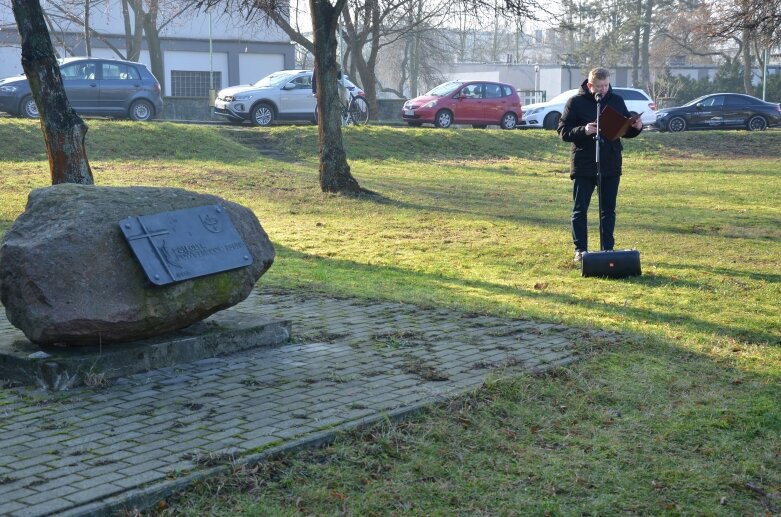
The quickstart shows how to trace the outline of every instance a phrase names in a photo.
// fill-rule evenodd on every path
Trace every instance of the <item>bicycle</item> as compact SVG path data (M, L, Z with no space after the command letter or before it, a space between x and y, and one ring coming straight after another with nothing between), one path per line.
M363 97L355 95L349 89L347 92L349 101L345 102L340 95L340 118L342 126L357 125L364 125L368 122L369 114L369 109L368 104ZM316 102L315 109L315 116L317 122L318 112L318 106Z
M368 122L369 114L369 109L368 104L363 97L354 95L351 91L348 91L349 99L347 106L342 103L342 125L364 125Z

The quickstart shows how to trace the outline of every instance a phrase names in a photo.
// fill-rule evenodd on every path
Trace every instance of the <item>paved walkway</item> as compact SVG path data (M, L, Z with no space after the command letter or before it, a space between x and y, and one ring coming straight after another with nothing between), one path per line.
M560 326L391 303L377 303L287 291L258 290L238 307L249 319L259 314L292 320L294 340L290 344L201 361L123 378L102 389L79 388L57 394L24 387L0 387L0 515L107 515L120 508L146 507L197 479L225 470L231 462L258 462L269 454L330 440L336 431L367 424L389 415L398 417L423 405L479 387L492 370L508 366L543 369L575 360L572 341L585 338L584 331Z

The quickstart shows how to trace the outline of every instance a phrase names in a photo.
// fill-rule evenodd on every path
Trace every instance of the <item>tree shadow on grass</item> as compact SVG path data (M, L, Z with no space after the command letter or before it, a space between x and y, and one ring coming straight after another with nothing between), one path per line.
M520 288L479 280L467 279L445 274L414 271L393 266L381 266L360 263L352 260L330 258L301 252L276 244L280 257L283 261L285 256L305 261L325 263L327 268L335 270L335 276L347 276L354 279L366 276L366 282L370 282L372 277L382 278L384 282L390 281L400 286L406 283L414 285L418 288L430 286L432 292L457 288L465 291L477 289L489 294L522 298L530 300L544 300L550 303L565 306L577 305L585 313L592 311L613 316L619 319L650 323L660 325L673 324L685 327L688 332L697 333L709 333L759 343L779 344L778 336L769 329L759 332L740 325L722 326L697 317L695 312L688 313L654 310L614 304L593 300L588 300L565 294L552 293L532 288ZM616 280L589 278L582 281L597 282L612 282L618 292L622 284L632 284L653 288L663 285L653 276L641 276ZM319 284L328 292L330 283L326 280ZM561 321L541 318L541 321L559 323ZM334 284L335 290L343 293L344 289Z
M655 262L655 266L668 268L675 270L682 270L691 269L708 273L714 275L729 277L741 277L759 281L764 281L770 283L781 283L781 274L763 273L720 267L715 267L703 265L691 264L679 264L663 262ZM680 278L670 278L670 282L680 283ZM750 258L746 260L750 263Z
M550 216L549 205L531 207L527 204L523 205L522 200L518 200L518 208L515 214L499 213L496 206L506 207L507 198L491 198L488 194L483 201L471 195L467 201L459 205L463 207L472 207L468 209L459 207L458 199L445 187L439 189L431 187L417 190L420 195L431 199L432 203L415 203L393 198L377 192L360 196L360 199L397 209L413 211L421 213L438 213L456 215L472 216L478 219L497 219L522 224L534 225L542 227L561 227L569 224L569 210L563 211L564 217L560 219ZM449 200L448 204L434 204L436 199L441 200ZM532 211L541 214L537 216L531 215Z

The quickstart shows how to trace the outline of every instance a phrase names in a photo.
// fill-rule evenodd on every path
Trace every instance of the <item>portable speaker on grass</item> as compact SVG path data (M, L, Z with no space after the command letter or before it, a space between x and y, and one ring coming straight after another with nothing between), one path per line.
M582 258L581 267L582 277L621 278L641 275L640 254L639 250L617 250L615 251L602 251L585 253Z

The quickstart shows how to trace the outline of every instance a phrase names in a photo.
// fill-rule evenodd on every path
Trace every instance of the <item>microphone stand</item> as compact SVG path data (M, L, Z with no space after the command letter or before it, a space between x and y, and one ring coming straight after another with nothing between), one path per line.
M604 250L603 239L602 221L601 202L601 195L602 179L600 161L600 143L601 139L600 130L600 106L602 98L601 94L596 94L595 96L596 102L596 132L594 136L596 153L597 186L598 200L598 213L600 248L600 252Z

